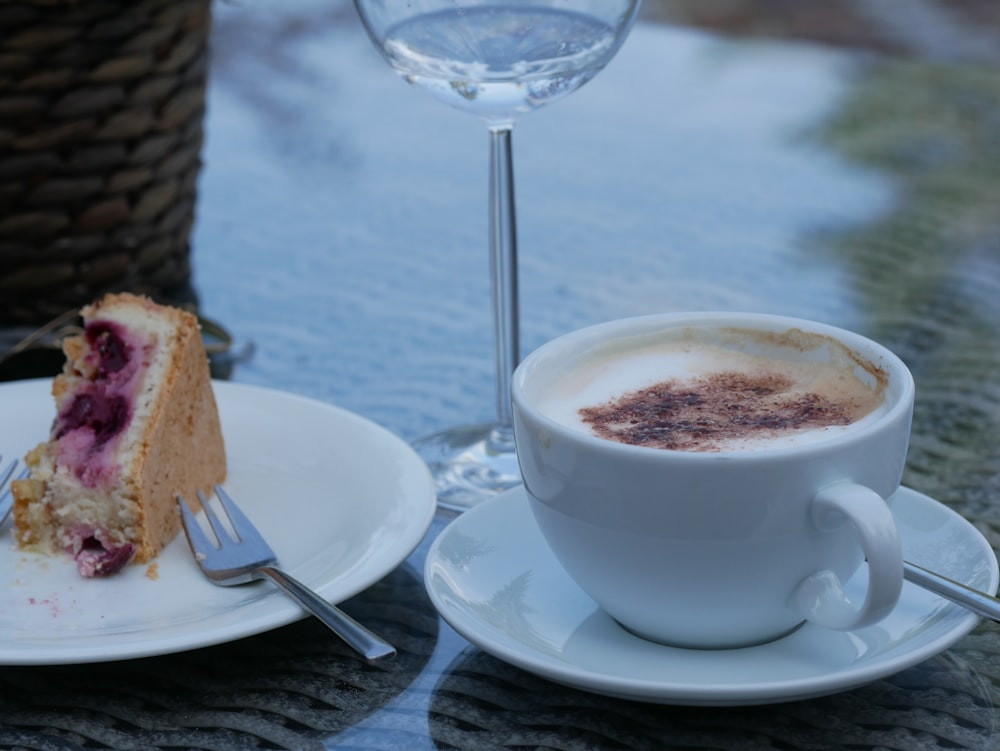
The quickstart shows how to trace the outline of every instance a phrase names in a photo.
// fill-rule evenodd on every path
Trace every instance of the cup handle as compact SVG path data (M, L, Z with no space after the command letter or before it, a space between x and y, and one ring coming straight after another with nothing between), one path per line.
M831 570L822 570L805 578L796 588L789 604L802 617L820 626L840 630L851 630L873 624L888 615L897 603L903 585L903 564L900 538L889 507L882 497L869 488L849 482L841 482L829 486L816 493L812 508L812 521L819 530L833 529L843 524L845 517L853 525L868 563L868 587L864 602L859 607L849 600L838 577Z

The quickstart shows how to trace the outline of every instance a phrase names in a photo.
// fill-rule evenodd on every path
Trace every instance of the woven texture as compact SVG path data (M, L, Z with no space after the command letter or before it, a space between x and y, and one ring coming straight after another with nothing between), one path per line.
M41 322L108 291L127 289L170 301L189 298L189 238L193 217L202 143L210 9L209 0L32 0L0 4L0 324Z

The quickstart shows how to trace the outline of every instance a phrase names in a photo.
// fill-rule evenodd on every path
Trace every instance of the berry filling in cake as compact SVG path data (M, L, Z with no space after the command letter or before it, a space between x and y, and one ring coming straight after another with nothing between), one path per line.
M116 545L105 538L99 530L89 530L84 528L75 530L70 536L69 552L73 555L81 575L88 577L108 575L117 572L129 563L135 554L135 546L130 543Z
M131 355L149 351L153 345L107 321L87 325L84 336L90 349L79 365L82 374L90 381L81 381L72 397L60 410L53 429L53 436L59 447L58 460L62 465L71 468L84 485L92 487L108 479L115 469L113 458L114 439L119 436L129 422L133 411L133 394L140 371L139 362Z

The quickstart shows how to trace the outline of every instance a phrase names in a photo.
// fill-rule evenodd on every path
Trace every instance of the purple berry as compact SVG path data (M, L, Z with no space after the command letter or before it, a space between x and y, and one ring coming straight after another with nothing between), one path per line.
M99 375L103 376L120 371L129 361L132 349L125 343L118 326L109 322L99 321L90 323L86 328L85 335L91 347L99 353L100 363L98 367Z
M76 396L65 411L60 416L56 438L60 438L67 433L82 427L92 428L95 438L95 446L101 446L116 435L124 428L129 416L129 408L127 399L120 395L107 395L98 390L94 390Z

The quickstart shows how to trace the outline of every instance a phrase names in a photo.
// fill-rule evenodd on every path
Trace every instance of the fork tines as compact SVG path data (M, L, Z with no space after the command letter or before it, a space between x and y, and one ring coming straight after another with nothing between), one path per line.
M221 486L215 484L214 491L229 523L228 529L201 490L195 491L210 526L216 537L213 543L197 524L187 526L192 527L188 533L193 533L197 540L191 540L197 545L208 545L217 549L227 538L234 542L243 542L261 545L267 545L256 528ZM178 496L178 500L181 504L183 511L193 517L193 513L183 497Z
M0 470L0 491L4 491L0 495L0 524L4 521L12 509L13 505L13 495L11 489L7 485L19 462L15 459L10 462L7 466ZM27 477L30 471L26 466L22 470L15 479L23 479Z
M17 459L15 459L10 462L8 466L0 470L0 489L4 488L6 483L15 469L18 463ZM0 461L2 461L2 455L0 455Z

